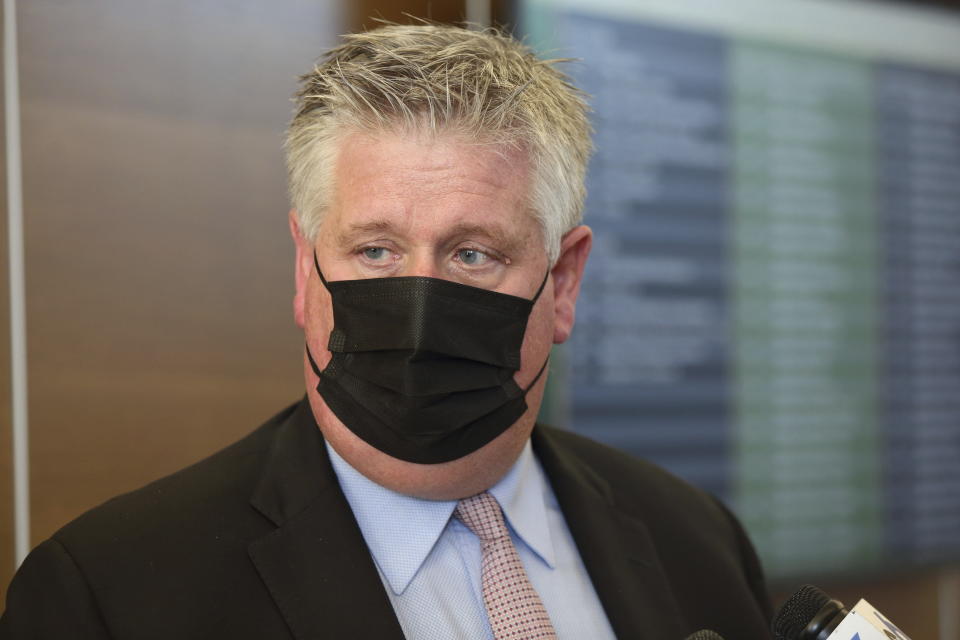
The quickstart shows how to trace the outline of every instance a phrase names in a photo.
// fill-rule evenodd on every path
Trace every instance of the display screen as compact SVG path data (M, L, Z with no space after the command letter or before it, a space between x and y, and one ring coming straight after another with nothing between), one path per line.
M596 235L581 294L574 336L563 355L562 387L553 386L552 421L655 462L726 500L743 520L774 580L835 573L855 573L955 561L960 557L960 54L951 68L949 50L937 61L934 41L899 55L885 32L882 51L845 47L778 35L751 24L748 35L701 20L668 19L595 3L543 1L523 5L523 31L547 56L579 58L565 69L591 97L596 148L588 179L587 221ZM960 19L946 20L931 38L952 27L960 44Z

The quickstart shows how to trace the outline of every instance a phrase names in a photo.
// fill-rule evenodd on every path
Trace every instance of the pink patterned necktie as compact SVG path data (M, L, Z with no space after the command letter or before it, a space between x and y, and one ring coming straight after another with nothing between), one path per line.
M460 500L455 511L455 516L480 539L482 552L482 594L495 640L556 640L556 634L544 606L530 582L508 532L499 504L491 494L485 492Z

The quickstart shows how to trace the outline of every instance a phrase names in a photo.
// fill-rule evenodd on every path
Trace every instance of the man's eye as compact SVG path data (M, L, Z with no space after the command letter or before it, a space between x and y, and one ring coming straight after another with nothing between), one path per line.
M485 262L489 260L489 256L483 252L475 249L461 249L457 251L457 258L464 264L470 266L476 266L484 264Z
M375 261L381 260L387 257L387 252L386 248L382 247L369 247L362 250L363 255L368 259Z

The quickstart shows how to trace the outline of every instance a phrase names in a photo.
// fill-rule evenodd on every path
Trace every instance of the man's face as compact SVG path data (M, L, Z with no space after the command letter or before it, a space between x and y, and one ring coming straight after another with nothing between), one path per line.
M549 266L539 225L527 208L530 185L529 163L525 152L468 143L449 137L431 141L394 134L367 135L355 133L341 141L331 200L315 244L302 238L291 213L291 227L297 247L295 317L320 368L325 367L331 357L326 345L333 325L331 299L314 270L313 252L327 281L400 276L429 276L532 299ZM316 390L317 378L305 361L304 370L310 403L325 438L344 459L370 479L399 492L434 499L460 498L484 490L496 482L516 459L530 433L541 401L545 375L527 393L528 411L509 429L476 452L451 462L429 465L405 462L378 451L357 437L328 409ZM590 242L589 228L579 227L565 235L561 256L530 316L521 352L522 366L514 378L523 389L535 378L553 343L565 341L572 327L574 305Z

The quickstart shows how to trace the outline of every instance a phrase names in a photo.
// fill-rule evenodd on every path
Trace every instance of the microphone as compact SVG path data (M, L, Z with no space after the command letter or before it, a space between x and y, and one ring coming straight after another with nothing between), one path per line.
M703 629L694 633L686 638L686 640L725 640L716 632L711 630Z
M777 640L826 640L849 612L840 601L833 600L822 591L813 585L804 585L785 602L774 620L772 629Z
M863 598L850 610L846 609L842 602L831 598L815 586L805 585L784 603L774 620L772 630L777 640L883 640L910 640L905 634Z

